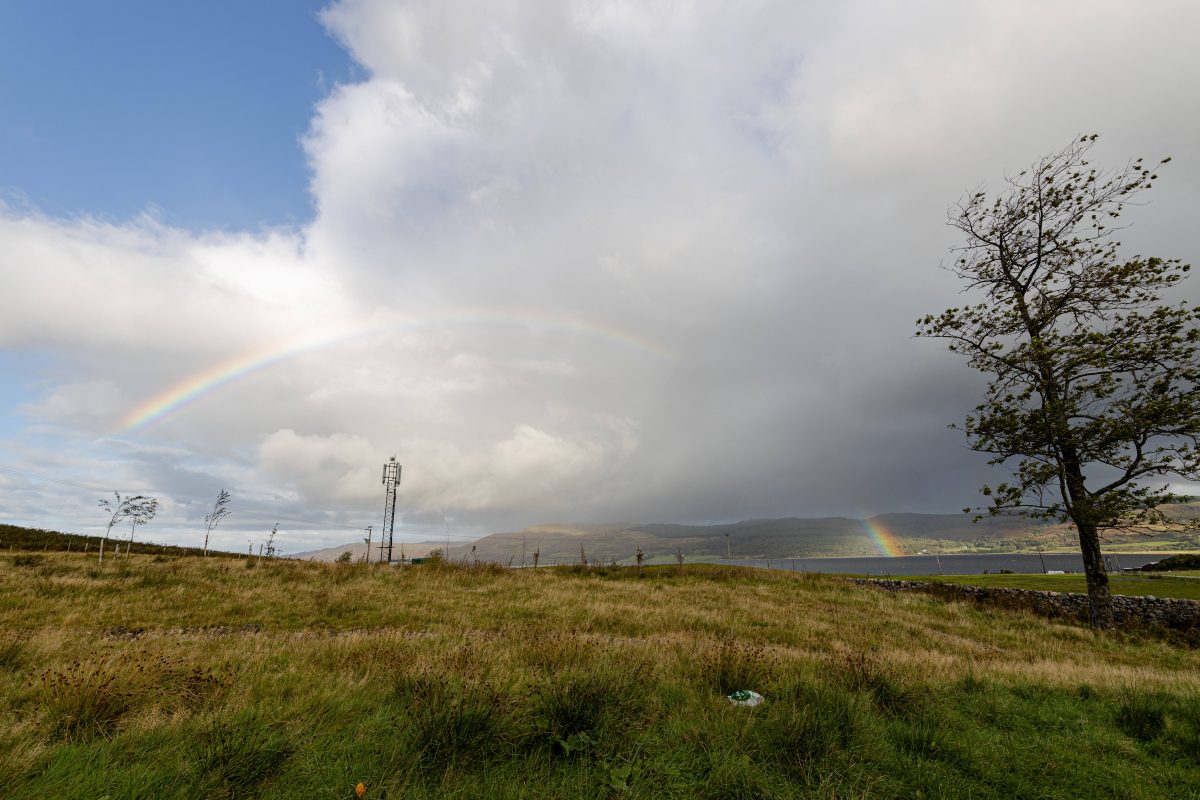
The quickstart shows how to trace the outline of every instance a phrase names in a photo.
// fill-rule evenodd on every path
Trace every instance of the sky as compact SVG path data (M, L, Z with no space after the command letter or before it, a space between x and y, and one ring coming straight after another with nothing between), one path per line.
M1100 132L1094 162L1117 168L1133 157L1174 157L1123 238L1127 251L1198 261L1193 202L1200 192L1200 54L1191 41L1200 13L1194 2L919 0L915 2L406 2L375 0L178 3L15 0L0 6L0 520L94 534L104 527L96 502L111 490L160 497L160 516L138 537L194 545L218 490L230 488L234 512L213 541L232 550L253 545L278 521L282 550L293 552L352 541L382 518L381 464L393 455L403 464L399 537L462 539L547 522L715 522L760 517L956 511L979 502L977 487L1004 475L948 428L979 401L984 380L936 342L913 338L914 319L965 301L945 264L956 241L946 209L967 191L990 188L1083 133Z

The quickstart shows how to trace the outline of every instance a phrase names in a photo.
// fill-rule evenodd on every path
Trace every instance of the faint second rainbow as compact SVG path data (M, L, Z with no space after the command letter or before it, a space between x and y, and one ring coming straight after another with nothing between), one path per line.
M863 520L863 525L881 556L894 557L903 555L903 550L895 536L876 518Z

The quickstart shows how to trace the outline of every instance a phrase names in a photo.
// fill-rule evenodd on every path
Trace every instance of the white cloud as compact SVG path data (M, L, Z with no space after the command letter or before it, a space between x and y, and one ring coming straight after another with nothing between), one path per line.
M344 434L324 435L299 435L291 429L281 429L265 437L259 448L260 463L267 480L291 486L307 501L321 504L365 502L377 495L377 480L371 480L378 471L376 464L382 461L378 450L362 436Z
M57 385L35 404L27 404L22 408L28 415L51 420L63 419L70 420L81 418L110 418L122 410L121 394L117 386L110 381L97 380L80 383L67 383Z

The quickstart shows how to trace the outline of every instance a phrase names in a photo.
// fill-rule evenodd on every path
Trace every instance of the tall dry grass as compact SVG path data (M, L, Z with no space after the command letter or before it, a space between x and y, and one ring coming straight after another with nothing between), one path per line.
M834 578L705 566L514 570L446 565L402 569L351 564L134 557L103 569L81 554L49 554L35 562L0 561L0 784L16 787L8 796L159 796L343 796L358 780L408 796L894 796L909 791L1018 792L1044 772L1045 753L1070 766L1070 781L1084 780L1078 747L1094 750L1110 772L1141 781L1152 798L1198 774L1187 760L1200 736L1200 653L1145 634L1104 634L1023 614L859 587ZM1041 743L1035 769L1004 777L988 764L1022 755L1025 740ZM721 696L737 688L755 689L770 699L760 710L734 709Z

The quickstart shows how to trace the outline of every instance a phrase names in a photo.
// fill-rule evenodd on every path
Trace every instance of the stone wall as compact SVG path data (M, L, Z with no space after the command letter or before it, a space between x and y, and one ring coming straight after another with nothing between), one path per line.
M1088 619L1089 604L1087 594L1007 588L980 587L946 583L880 579L850 579L855 583L874 586L893 591L919 591L950 599L966 599L1008 607L1027 608L1049 616L1064 616L1084 621ZM1200 627L1200 601L1149 596L1135 596L1113 595L1114 617L1118 623L1155 625L1184 630Z

